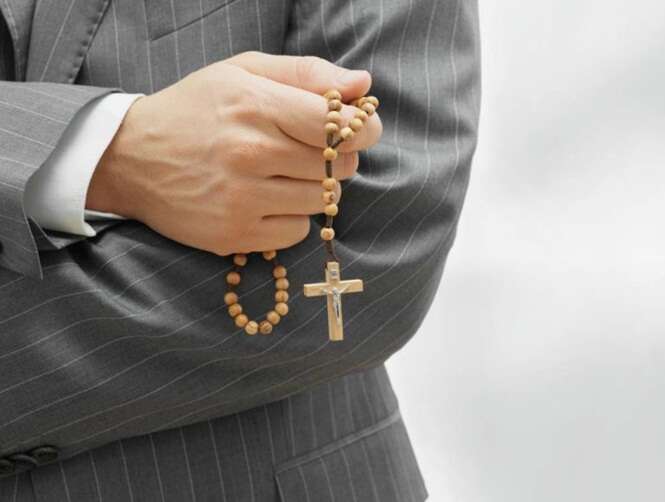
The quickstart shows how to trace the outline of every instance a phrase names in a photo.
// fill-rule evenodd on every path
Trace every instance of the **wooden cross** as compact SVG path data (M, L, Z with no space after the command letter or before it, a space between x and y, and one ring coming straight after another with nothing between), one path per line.
M307 297L316 297L326 295L327 299L328 323L330 340L335 341L343 340L343 324L341 295L347 293L363 292L363 281L359 279L342 281L340 277L339 262L329 261L326 266L326 282L320 283L304 284L304 295Z

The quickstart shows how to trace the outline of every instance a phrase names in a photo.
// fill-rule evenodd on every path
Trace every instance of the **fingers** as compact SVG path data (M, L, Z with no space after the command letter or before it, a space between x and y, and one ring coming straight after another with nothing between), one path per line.
M265 102L269 104L268 109L264 111L285 135L303 143L323 149L327 146L324 128L327 118L328 111L326 98L320 95L280 83L266 80L261 87L261 91L267 94ZM352 139L343 142L337 147L338 152L348 152L366 149L375 144L384 130L377 112L367 118L362 129L355 134ZM339 112L342 116L341 125L346 125L353 119L358 108L344 104Z
M268 176L281 176L305 180L322 180L325 176L325 161L322 154L322 149L318 147L313 147L297 141L289 137L284 136L279 143L279 151L274 153L271 157L271 162L264 164L264 174ZM356 174L359 164L359 155L357 151L338 153L337 158L332 161L333 176L340 180L347 179Z
M317 95L321 95L331 88L337 88L343 96L343 102L365 95L371 87L371 75L366 70L350 70L336 65L320 57L310 56L273 55L257 51L246 51L223 61L236 65L256 75L290 86L306 90Z
M279 215L311 215L322 213L326 203L323 197L324 190L320 181L313 181L276 177L265 179L259 179L256 184L257 193L262 194L256 199L261 201L260 210L264 216ZM341 185L337 182L335 201L339 201L342 195Z
M260 221L255 228L256 232L256 240L250 251L266 251L274 249L283 249L288 248L300 242L306 238L310 231L310 227L311 221L309 216L295 215L277 215L273 216L267 216Z

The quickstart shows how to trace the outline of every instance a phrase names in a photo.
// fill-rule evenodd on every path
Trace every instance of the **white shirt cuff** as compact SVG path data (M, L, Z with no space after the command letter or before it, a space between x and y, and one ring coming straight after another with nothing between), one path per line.
M24 210L42 228L91 237L97 233L85 220L105 219L126 219L120 215L84 209L88 187L93 174L99 160L116 133L124 117L132 103L145 94L110 93L89 103L82 108L66 129L59 143L46 161L33 175L28 181L24 193Z

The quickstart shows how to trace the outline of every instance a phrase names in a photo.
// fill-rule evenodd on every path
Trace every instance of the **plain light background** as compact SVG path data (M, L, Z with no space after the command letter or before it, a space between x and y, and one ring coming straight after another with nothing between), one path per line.
M433 502L663 502L665 497L665 2L653 0L560 0L554 1L480 0L483 71L483 89L480 138L458 234L435 302L418 335L388 363L408 428Z

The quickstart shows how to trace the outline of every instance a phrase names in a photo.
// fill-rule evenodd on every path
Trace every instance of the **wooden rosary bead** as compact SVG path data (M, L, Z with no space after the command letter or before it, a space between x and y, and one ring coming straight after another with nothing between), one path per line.
M276 280L277 279L288 276L287 275L287 268L282 265L277 265L273 270L273 276Z
M270 250L272 251L264 251L262 254L264 259L268 261L272 260L276 257L276 253L277 254L275 250Z
M366 99L366 101L370 103L376 108L378 108L379 104L379 99L374 96L367 96Z
M354 113L354 118L357 118L364 122L369 118L368 113L361 109L357 109Z
M354 131L356 132L362 129L364 124L362 120L359 118L353 118L349 123L349 127Z
M324 150L323 151L323 158L327 160L335 160L337 157L337 150L329 147ZM344 130L343 128L342 131Z
M259 330L261 334L266 335L271 334L272 330L273 330L273 326L270 322L266 321L262 321L259 325Z
M368 102L369 103L364 103L361 107L362 110L366 112L369 116L373 115L375 111L375 109L374 105Z
M226 305L232 305L238 302L238 295L233 292L229 292L225 294L224 299Z
M233 260L235 265L240 266L238 267L243 267L246 265L247 261L247 256L244 254L235 254Z
M228 308L228 312L231 317L235 317L240 314L241 314L243 309L241 305L238 303L237 303L230 305Z
M277 303L274 308L277 313L281 316L284 316L288 314L289 308L287 304L285 303Z
M337 181L335 178L329 177L331 178L325 178L322 182L322 187L327 191L332 191L336 189L337 185Z
M324 94L324 98L328 100L332 100L336 99L337 100L341 100L342 98L341 94L338 90L334 89L330 89Z
M274 311L276 310L272 310L267 313L266 317L269 322L273 325L277 325L280 321L281 317L278 312Z
M339 125L333 122L327 122L325 126L325 130L326 134L336 134L338 133L340 129Z
M360 108L366 101L366 97L361 97L359 98L354 99L349 103L353 106Z
M320 234L322 239L326 241L329 241L333 239L335 235L334 229L330 227L324 227L323 229L322 227Z
M244 314L238 314L234 319L235 321L235 325L240 328L244 328L247 323L249 322L249 318Z
M287 291L283 290L278 290L277 292L276 290L274 297L276 302L287 302L289 299L289 294Z
M244 326L245 332L249 335L255 335L258 331L258 323L255 322L257 321L250 321Z
M345 140L351 139L354 135L354 131L349 127L343 127L340 132L340 136Z
M339 126L341 126L343 122L343 118L341 114L337 111L331 111L327 113L326 118L326 122L332 122L338 125Z
M236 285L240 284L241 278L240 274L234 271L233 272L229 272L226 277L227 284Z
M338 155L337 151L330 147L328 147L324 149L323 154L325 160L327 160L331 161L336 159ZM345 128L341 130L343 134L343 132Z
M324 211L325 214L329 216L336 216L338 213L338 208L337 204L332 203L334 204L329 204L325 206Z
M287 290L289 286L289 282L287 278L283 277L284 278L280 278L275 281L275 285L276 289L281 290Z
M324 191L322 195L323 200L325 204L330 204L336 202L336 193L332 191Z
M342 108L342 104L341 100L337 99L330 99L327 104L329 112L330 111L340 111Z

